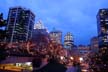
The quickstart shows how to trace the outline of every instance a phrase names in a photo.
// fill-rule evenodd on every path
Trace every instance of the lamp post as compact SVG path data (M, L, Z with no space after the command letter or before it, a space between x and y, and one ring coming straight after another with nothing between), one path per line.
M82 59L84 58L80 57L79 58L80 63L84 60Z
M72 57L69 58L72 60L74 60L74 58Z

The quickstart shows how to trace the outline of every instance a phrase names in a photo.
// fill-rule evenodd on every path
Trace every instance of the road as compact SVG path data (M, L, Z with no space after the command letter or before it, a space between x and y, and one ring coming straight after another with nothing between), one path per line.
M0 72L18 72L20 71L16 71L6 70L0 70Z

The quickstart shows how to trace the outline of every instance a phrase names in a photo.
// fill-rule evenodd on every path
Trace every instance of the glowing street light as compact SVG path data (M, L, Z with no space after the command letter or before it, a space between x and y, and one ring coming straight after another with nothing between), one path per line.
M81 57L79 59L81 63L83 60L83 58Z
M62 56L59 58L62 60L65 58Z
M31 64L31 62L26 62L26 65L30 66Z
M71 57L69 58L72 60L75 58Z

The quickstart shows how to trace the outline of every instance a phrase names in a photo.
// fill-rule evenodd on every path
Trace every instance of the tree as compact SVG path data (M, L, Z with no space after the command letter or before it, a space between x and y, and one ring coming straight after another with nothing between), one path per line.
M99 52L94 54L90 57L90 67L93 71L94 72L108 72L108 47L107 49L108 46L106 46L102 45L99 49Z
M4 27L5 29L6 24L6 20L3 19L3 13L1 13L0 16L0 42L2 42L6 36L6 30L3 30Z
M4 43L0 43L0 62L3 60L5 60L7 55L6 56L6 51L5 47L6 49L6 44Z

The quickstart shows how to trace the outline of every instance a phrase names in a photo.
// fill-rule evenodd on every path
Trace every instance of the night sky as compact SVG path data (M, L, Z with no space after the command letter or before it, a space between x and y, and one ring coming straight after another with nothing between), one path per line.
M66 32L71 32L73 34L75 43L77 45L82 44L86 45L90 43L90 38L94 36L97 36L97 22L96 17L97 13L100 8L108 8L108 0L0 0L0 12L2 12L4 13L4 17L6 20L8 13L8 11L10 7L19 6L25 7L26 8L32 10L33 14L34 12L36 16L35 24L38 20L41 20L46 27L47 27L50 32L54 26L57 29L62 31L63 33L63 37L65 33L66 35Z

